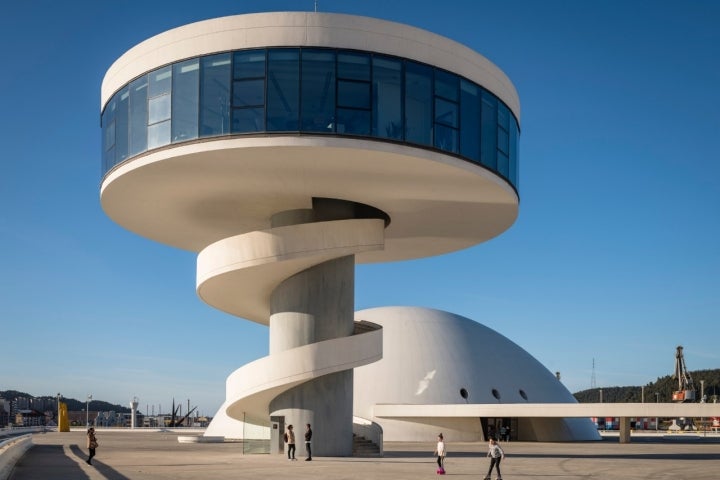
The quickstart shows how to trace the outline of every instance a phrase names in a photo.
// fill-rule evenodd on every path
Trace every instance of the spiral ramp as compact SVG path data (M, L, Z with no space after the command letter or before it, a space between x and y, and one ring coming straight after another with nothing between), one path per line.
M226 400L205 433L207 437L239 438L238 428L247 423L269 425L271 416L285 415L288 423L313 423L318 438L313 447L317 455L348 455L352 448L352 369L382 359L382 330L378 324L354 321L354 254L383 249L386 220L379 218L349 218L344 219L283 225L230 237L213 243L199 253L197 267L197 292L205 302L223 311L270 327L270 355L247 364L233 372L226 380Z

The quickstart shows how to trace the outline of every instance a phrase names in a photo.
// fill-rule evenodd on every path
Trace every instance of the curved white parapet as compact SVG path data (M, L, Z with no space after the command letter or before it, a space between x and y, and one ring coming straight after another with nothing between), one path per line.
M261 419L267 419L267 423L260 426L266 427L269 423L268 407L272 399L284 392L300 384L321 376L369 364L382 359L382 327L369 321L356 322L356 335L319 342L288 350L256 360L234 371L226 380L226 400L217 413L204 435L216 438L222 436L227 440L245 438L246 427L243 422L254 425Z
M229 376L226 382L227 414L230 418L243 419L243 413L252 417L267 415L267 407L273 398L295 386L321 376L369 364L382 359L382 331L380 326L366 322L361 322L367 329L364 333L336 339L319 342L288 350L259 359L238 369Z
M270 314L270 295L279 283L293 275L322 262L349 255L375 250L382 250L384 245L384 221L380 219L350 219L293 225L252 232L224 239L210 245L200 252L197 263L197 293L207 303L214 307L239 317L267 325Z
M486 58L464 45L442 36L411 26L380 19L351 15L310 12L268 12L224 17L196 22L161 33L135 46L114 62L103 79L101 91L101 105L105 104L112 94L127 82L152 69L188 58L237 49L263 48L269 45L280 47L326 47L360 49L411 59L455 72L480 83L500 97L512 110L516 117L520 119L520 103L516 89L504 72Z
M8 478L12 470L17 462L33 444L31 433L13 438L0 442L0 479L4 479Z

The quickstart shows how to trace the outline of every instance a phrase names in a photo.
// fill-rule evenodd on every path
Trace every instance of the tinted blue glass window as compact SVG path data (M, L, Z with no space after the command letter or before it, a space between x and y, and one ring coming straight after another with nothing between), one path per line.
M299 49L274 49L268 51L267 82L267 131L297 131L299 115Z
M148 107L148 124L154 124L165 120L169 120L171 115L171 95L168 93L150 99Z
M150 149L159 147L170 143L171 128L170 121L169 120L148 126L148 148Z
M371 115L369 110L349 109L337 108L337 133L341 134L370 135L370 127Z
M482 91L482 98L481 125L481 163L486 166L494 170L497 168L497 98L488 92Z
M502 103L498 101L498 119L497 142L498 154L497 159L498 163L497 167L499 172L508 179L510 175L509 157L510 147L510 138L509 125L510 113L506 106Z
M116 164L128 158L129 154L129 95L129 87L125 87L117 94L118 104L115 116L116 129L115 138L115 162Z
M480 91L479 87L468 81L462 80L460 90L460 115L461 119L460 142L460 153L464 156L476 161L480 161Z
M302 51L301 124L301 131L332 132L334 127L335 107L335 53L331 51L307 49Z
M403 136L402 93L402 70L400 61L384 57L377 56L372 59L373 69L372 92L373 97L372 110L373 115L371 136L401 140Z
M252 51L235 52L233 68L235 81L233 83L233 96L232 131L241 133L263 131L265 130L264 116L265 92L265 50L250 50Z
M117 93L107 104L101 118L102 134L102 160L103 172L106 171L114 165L115 143L115 113L117 106Z
M172 142L184 141L198 138L199 102L199 59L193 59L173 65L173 83L171 131Z
M405 141L425 145L432 145L432 129L433 123L432 112L433 106L432 79L433 71L431 67L413 62L406 61L405 66Z
M265 78L265 50L250 50L248 51L242 51L234 53L233 68L233 78L236 79L259 78Z
M509 156L504 153L498 151L497 161L498 163L497 168L498 172L504 176L505 178L509 178Z
M444 100L440 98L435 98L435 122L448 126L458 128L458 119L459 111L458 104Z
M149 96L148 107L148 149L159 147L170 143L171 135L170 123L171 111L172 67L168 66L151 72L148 76L148 92Z
M135 155L143 152L147 150L148 103L147 101L148 93L148 77L146 75L130 83L129 92L130 96L129 103L130 113L129 111L130 126L129 130L130 136L129 155Z
M220 54L201 58L200 87L200 136L205 137L226 134L230 132L230 79L231 67L230 54Z
M197 58L158 69L130 83L109 100L101 117L103 170L107 171L127 158L171 142L182 142L202 136L224 135L233 132L291 132L304 131L380 137L435 147L480 163L504 176L515 186L518 180L518 124L507 106L481 87L454 74L412 61L354 51L311 48L270 48L234 52Z
M363 82L339 80L338 85L337 103L339 107L361 108L366 109L370 108L370 82Z
M233 87L233 107L256 106L260 106L264 104L264 93L265 83L264 79L253 79L249 80L245 80L235 81Z
M368 54L356 53L347 53L343 52L338 54L337 59L337 77L343 79L350 79L355 80L370 81L370 57Z
M459 152L458 139L458 130L439 124L435 124L435 146L440 149L455 153Z
M497 133L498 137L497 142L498 140L498 150L504 154L509 156L509 149L510 143L509 132L499 127Z
M518 172L519 161L518 154L519 133L517 124L513 117L510 120L510 155L509 178L510 182L518 189L518 181L519 177Z
M456 75L440 70L435 69L435 95L456 102L458 101L458 83L459 79Z
M509 134L509 122L510 114L506 106L500 102L498 102L498 142L497 146L499 151L506 155L509 155L509 145L510 141Z
M264 108L260 107L258 108L242 108L233 110L232 122L232 128L233 132L242 133L264 131Z
M172 66L167 66L152 72L148 75L149 79L149 98L164 94L168 94L171 92L172 82Z

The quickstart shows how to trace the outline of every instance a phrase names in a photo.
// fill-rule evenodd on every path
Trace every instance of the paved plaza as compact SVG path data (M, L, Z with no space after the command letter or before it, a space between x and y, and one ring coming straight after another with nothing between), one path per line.
M110 480L143 479L285 479L385 480L435 478L436 464L432 453L435 443L386 443L384 458L314 458L312 462L303 461L304 445L298 444L299 460L292 463L282 455L243 455L242 443L210 444L177 442L177 433L160 432L99 431L97 435L100 444L92 466L86 465L87 452L84 432L34 434L34 445L18 463L10 476L10 480L73 479L106 479ZM717 480L720 476L720 439L688 436L679 440L664 438L633 438L633 444L619 444L616 437L589 443L539 443L519 442L503 443L507 458L501 463L504 480L591 479L694 479ZM446 465L447 475L453 478L483 478L488 465L484 443L454 443L447 438L448 454Z

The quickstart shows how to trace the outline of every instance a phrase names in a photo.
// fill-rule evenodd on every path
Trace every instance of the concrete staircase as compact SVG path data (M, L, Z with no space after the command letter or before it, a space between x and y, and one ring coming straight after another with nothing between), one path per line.
M364 437L353 434L353 456L358 457L380 457L380 449L378 445Z

